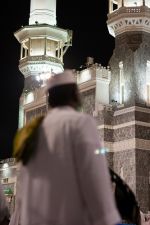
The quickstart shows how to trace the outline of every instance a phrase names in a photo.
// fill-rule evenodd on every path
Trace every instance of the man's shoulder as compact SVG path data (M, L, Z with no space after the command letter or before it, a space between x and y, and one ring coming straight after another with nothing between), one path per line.
M72 113L68 112L67 112L69 116L77 120L93 120L93 117L86 113L79 111L73 110L75 111L70 112Z
M49 120L51 121L52 119L53 123L56 119L57 123L59 121L64 122L66 121L76 123L76 125L83 124L89 121L90 123L90 121L94 121L94 118L88 114L80 111L75 110L71 108L65 108L62 110L53 110L52 114L51 111L48 116L47 114L47 120L51 119Z
M90 126L95 126L96 124L96 122L92 116L88 114L83 112L76 111L71 115L70 113L70 121L74 121L73 122L80 130L84 125L84 127L89 126L90 123L92 125Z

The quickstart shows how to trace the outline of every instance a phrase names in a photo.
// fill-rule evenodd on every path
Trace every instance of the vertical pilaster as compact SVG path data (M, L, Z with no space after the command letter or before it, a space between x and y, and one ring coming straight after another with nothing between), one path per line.
M113 9L113 0L109 0L109 13L112 13Z
M45 37L45 42L44 51L44 55L48 54L46 53L47 49L47 39Z
M20 55L20 59L22 59L23 51L23 47L21 43L21 48Z

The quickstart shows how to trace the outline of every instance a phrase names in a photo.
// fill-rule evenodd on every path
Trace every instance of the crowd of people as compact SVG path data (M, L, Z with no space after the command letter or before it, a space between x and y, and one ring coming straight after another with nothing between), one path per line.
M10 225L116 225L122 223L123 212L119 210L115 196L116 191L113 191L114 176L110 179L112 174L109 170L105 155L101 153L101 145L95 121L92 117L84 113L80 112L81 102L77 85L73 74L71 70L66 70L62 73L51 77L47 85L46 91L48 94L49 111L45 117L40 117L35 119L18 131L15 137L14 144L14 155L17 161L21 163L20 177L17 192L17 199L14 213L10 218L7 206L3 193L0 188L0 225L8 224L10 220Z

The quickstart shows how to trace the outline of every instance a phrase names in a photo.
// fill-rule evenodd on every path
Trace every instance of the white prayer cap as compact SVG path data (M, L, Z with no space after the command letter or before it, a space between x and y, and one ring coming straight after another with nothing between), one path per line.
M59 73L54 75L48 80L46 89L47 91L52 88L56 86L68 84L72 84L76 83L75 75L73 74L72 70L67 69L65 70L63 71L65 72Z

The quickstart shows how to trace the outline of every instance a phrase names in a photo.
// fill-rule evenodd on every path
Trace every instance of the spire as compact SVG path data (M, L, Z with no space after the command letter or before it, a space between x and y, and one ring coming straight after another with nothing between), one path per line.
M56 0L31 0L30 7L30 12L29 25L38 24L44 24L53 25L51 26L56 25Z

